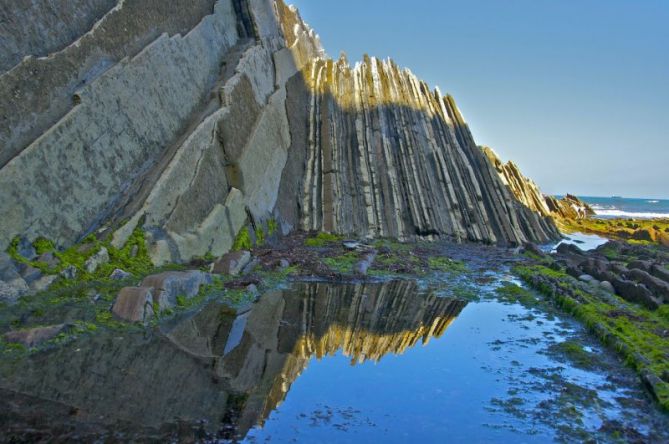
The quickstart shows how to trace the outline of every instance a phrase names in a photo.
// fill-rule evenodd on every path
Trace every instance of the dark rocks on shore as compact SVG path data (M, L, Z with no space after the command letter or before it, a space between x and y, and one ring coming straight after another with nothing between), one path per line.
M594 279L601 281L599 285L608 291L615 290L615 293L627 300L647 307L651 309L656 309L664 303L669 303L669 273L665 267L669 260L669 253L665 254L639 246L634 246L617 242L610 242L593 251L585 252L573 245L561 244L557 249L557 261L565 266L568 274L583 281ZM605 254L614 252L615 257L608 258ZM587 275L592 279L584 279Z

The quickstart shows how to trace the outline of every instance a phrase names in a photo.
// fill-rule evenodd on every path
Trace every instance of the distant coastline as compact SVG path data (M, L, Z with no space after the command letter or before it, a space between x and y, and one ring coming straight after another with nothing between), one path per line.
M616 218L649 219L658 219L669 218L669 199L639 198L626 198L617 196L607 197L585 196L577 196L582 200L591 206L595 212L597 217L609 219ZM562 198L561 194L555 197Z

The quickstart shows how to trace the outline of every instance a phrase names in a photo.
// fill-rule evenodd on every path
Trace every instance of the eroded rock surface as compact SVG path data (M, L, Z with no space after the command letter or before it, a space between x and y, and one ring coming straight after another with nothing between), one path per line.
M476 144L452 97L445 97L390 61L368 58L354 66L327 58L315 33L302 20L297 11L278 0L199 0L195 1L83 0L50 3L51 10L35 11L34 4L23 0L12 3L1 26L22 31L14 36L0 78L0 238L0 250L4 250L17 235L31 241L42 235L64 248L94 231L114 235L114 246L122 246L138 226L144 229L152 261L157 265L228 253L243 226L259 230L271 220L284 233L301 228L373 237L386 236L402 239L439 237L509 244L546 241L558 235L553 223L514 197Z

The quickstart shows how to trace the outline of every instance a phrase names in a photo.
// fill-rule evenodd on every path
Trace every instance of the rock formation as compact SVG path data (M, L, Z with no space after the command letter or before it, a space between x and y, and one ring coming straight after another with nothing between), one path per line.
M21 429L44 433L52 439L65 436L73 430L65 426L81 420L73 429L83 431L82 425L95 424L92 436L76 440L96 441L108 433L122 441L183 441L188 437L170 435L176 427L178 433L190 431L185 425L196 426L221 439L241 439L251 427L263 422L284 399L291 385L314 357L332 355L340 350L354 362L380 359L389 353L400 354L419 343L426 343L433 337L440 337L467 303L463 301L429 295L420 295L414 282L401 281L372 285L349 285L299 284L294 289L266 294L250 310L237 313L227 307L214 303L164 329L162 334L147 337L141 332L110 333L85 338L74 344L34 355L17 366L9 362L0 363L1 426L19 423L8 416L10 411L23 421L36 407L52 399L78 413L58 416L59 408L45 407L37 424ZM31 401L24 407L15 399L25 396Z
M227 252L242 227L258 228L274 218L284 231L310 229L365 236L434 237L517 244L528 240L541 242L558 236L553 222L522 205L507 188L477 146L454 102L390 62L369 58L351 68L345 60L328 60L314 32L282 0L97 0L55 1L41 10L28 0L19 0L1 9L0 34L10 36L0 55L0 141L0 250L5 250L14 238L47 237L63 248L91 233L114 236L114 244L122 245L136 226L143 227L155 264Z
M544 195L533 181L523 175L517 165L511 161L504 164L490 147L481 147L483 151L496 170L504 184L508 187L516 198L527 207L545 217L552 216L558 223L565 219L575 220L587 218L596 214L589 205L572 195L568 194L561 199L548 195Z

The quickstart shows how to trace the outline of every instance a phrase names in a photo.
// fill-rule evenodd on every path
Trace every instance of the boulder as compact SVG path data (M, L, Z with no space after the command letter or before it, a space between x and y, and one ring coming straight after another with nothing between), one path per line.
M628 274L629 278L643 284L649 289L658 297L665 301L669 301L669 283L666 282L640 269L632 269Z
M546 256L546 255L536 244L532 243L526 243L525 242L524 247L525 252L528 252L537 256L542 257Z
M89 258L85 263L85 268L88 273L94 273L100 265L108 263L110 259L108 251L104 246L99 251Z
M592 276L587 274L583 274L578 277L578 278L580 281L588 283L591 283L595 281L595 278Z
M50 268L56 268L60 264L60 260L55 256L53 252L46 252L37 257L37 262L40 262L45 264Z
M621 278L617 278L611 282L617 294L624 299L637 304L643 305L653 310L657 309L661 304L645 286L632 281L626 280Z
M216 260L211 268L211 272L217 274L225 274L233 276L239 275L246 266L251 260L251 252L244 250L231 252Z
M357 274L366 275L368 270L372 265L377 255L377 251L371 251L366 253L361 260L357 262L353 268L353 272Z
M64 279L68 279L70 280L75 279L78 273L78 271L76 267L72 265L70 265L60 272L60 276L64 278Z
M601 288L602 288L606 291L613 294L615 293L615 290L611 282L607 281L601 281L599 284Z
M26 259L30 261L34 260L37 256L37 253L32 243L25 238L21 238L18 243L17 247L17 251L19 255Z
M133 275L132 274L118 268L114 270L110 276L110 279L115 280L123 280L131 277Z
M654 276L664 281L669 283L669 269L666 268L657 264L652 266L650 273Z
M18 298L29 292L29 287L18 271L12 259L5 253L0 253L0 302L10 303L11 304L15 303L18 299Z
M171 271L149 276L142 281L141 286L153 289L153 300L155 305L161 310L172 307L176 305L178 296L183 296L187 298L191 298L197 295L201 286L212 282L211 275L198 271L187 271L183 272Z
M38 280L42 277L42 272L38 269L28 264L22 263L18 265L17 270L26 283L29 285Z
M119 319L131 322L146 322L154 315L153 304L153 287L126 287L120 291L116 299L112 308L112 313Z
M4 340L8 342L21 344L27 347L33 347L54 338L59 334L68 330L70 325L64 324L50 326L33 328L31 329L10 331L4 335Z
M60 277L57 275L46 275L41 277L30 285L30 289L34 292L38 292L46 290Z
M637 269L642 270L648 272L651 268L653 264L649 261L637 260L630 262L627 267L627 268L632 269Z

